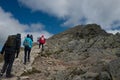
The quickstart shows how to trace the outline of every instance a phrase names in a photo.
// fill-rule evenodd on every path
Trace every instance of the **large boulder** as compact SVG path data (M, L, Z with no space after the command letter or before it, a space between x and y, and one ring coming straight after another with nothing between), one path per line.
M111 75L113 79L114 80L120 80L120 58L113 60L109 63L109 67L108 70Z

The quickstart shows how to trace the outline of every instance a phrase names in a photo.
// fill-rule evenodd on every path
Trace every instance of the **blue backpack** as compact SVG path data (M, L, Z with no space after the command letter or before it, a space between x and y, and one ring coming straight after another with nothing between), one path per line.
M23 44L25 46L29 46L29 40L27 39L26 38Z

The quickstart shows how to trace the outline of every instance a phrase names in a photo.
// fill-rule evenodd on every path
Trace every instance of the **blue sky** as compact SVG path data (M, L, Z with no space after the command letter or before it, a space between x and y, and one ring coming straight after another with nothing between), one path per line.
M8 35L11 34L21 33L22 35L22 41L26 35L28 33L33 35L34 39L35 42L37 38L38 37L42 34L43 34L48 38L53 35L64 31L79 24L88 24L95 23L101 25L102 28L108 32L114 33L119 32L120 28L120 0L0 0L0 47L4 43Z
M45 25L46 26L45 29L49 32L53 34L55 34L65 30L67 28L63 27L60 27L60 23L61 25L64 20L60 19L57 18L57 17L50 15L46 13L44 13L41 11L32 12L32 10L26 7L25 7L16 0L11 0L13 1L9 0L0 0L0 5L5 12L10 12L13 16L15 19L20 20L18 21L22 24L26 24L30 25L32 23L41 23Z

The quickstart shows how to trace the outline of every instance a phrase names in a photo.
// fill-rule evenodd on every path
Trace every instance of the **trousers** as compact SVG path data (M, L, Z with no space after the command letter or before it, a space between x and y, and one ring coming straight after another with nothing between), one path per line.
M24 51L25 55L24 56L24 64L26 64L26 61L30 61L30 56L31 48L27 46L25 46Z
M13 51L5 51L4 60L4 64L1 71L3 73L5 73L6 70L6 75L10 75L11 73L12 68L15 57L15 52Z

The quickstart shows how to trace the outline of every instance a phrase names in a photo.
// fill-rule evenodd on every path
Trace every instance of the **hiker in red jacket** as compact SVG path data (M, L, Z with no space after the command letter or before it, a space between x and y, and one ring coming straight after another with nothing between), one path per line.
M45 40L44 35L43 35L39 38L38 43L39 41L39 48L40 48L42 44L42 51L44 51L44 45L46 41L46 38Z

